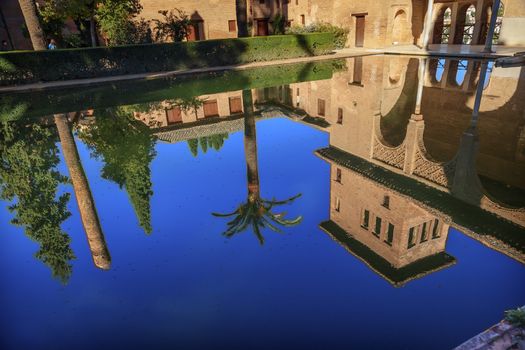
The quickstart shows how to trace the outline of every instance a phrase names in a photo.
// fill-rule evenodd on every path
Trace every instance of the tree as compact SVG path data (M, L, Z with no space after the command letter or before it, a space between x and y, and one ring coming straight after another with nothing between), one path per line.
M58 185L67 183L68 179L60 174L56 169L59 163L59 153L56 143L56 135L49 129L33 124L28 126L24 123L16 122L5 122L0 124L0 199L7 201L17 201L8 208L15 215L10 223L24 227L26 236L38 243L39 247L35 257L49 267L54 277L59 279L63 283L67 283L72 273L71 260L76 259L70 245L70 236L61 229L61 224L72 214L66 209L70 196L68 192L57 197Z
M248 30L247 7L247 1L245 0L236 0L236 13L237 23L238 33L238 37L248 37L249 35Z
M153 193L152 189L150 165L156 154L154 147L156 141L151 135L148 127L133 118L132 113L124 107L119 107L95 111L96 119L95 123L79 132L79 136L89 147L93 156L105 162L102 172L102 177L111 181L126 189L131 203L135 211L140 225L147 234L152 233L150 200Z
M19 2L24 18L34 50L46 50L46 41L42 27L37 13L37 9L34 0L19 0Z
M279 226L286 227L291 227L299 224L302 220L301 216L290 220L284 218L285 213L272 213L275 207L291 203L301 196L301 193L288 199L281 201L275 199L271 200L262 199L260 195L260 189L258 167L255 115L253 111L252 95L250 90L243 90L243 96L245 131L244 141L245 145L245 154L247 169L248 198L246 202L241 204L235 211L226 214L212 213L215 217L233 217L233 219L227 223L227 230L222 234L229 238L237 234L241 233L251 226L261 245L265 243L261 230L265 228L268 228L276 232L281 232Z
M101 30L106 36L109 45L117 45L128 44L142 41L142 37L146 34L143 32L149 28L149 24L143 20L136 22L134 20L142 10L142 6L139 0L99 0L96 9L96 18L99 24Z
M190 28L192 24L191 20L185 12L177 8L169 11L163 10L157 12L162 15L164 19L160 20L156 19L154 20L156 32L156 40L164 41L169 40L176 42L180 42L187 38Z
M80 32L81 41L94 47L98 45L98 33L99 29L105 36L109 45L116 45L143 42L149 28L149 23L143 20L139 21L134 20L143 8L140 4L140 0L46 0L39 12L44 24L44 30L46 34L62 39L61 32L65 22L68 18L72 19Z

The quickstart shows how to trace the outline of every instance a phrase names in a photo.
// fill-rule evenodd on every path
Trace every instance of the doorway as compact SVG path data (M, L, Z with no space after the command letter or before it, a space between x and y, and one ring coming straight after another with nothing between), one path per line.
M364 45L365 22L365 15L356 15L356 28L355 43L355 47L363 47Z
M268 19L257 19L257 31L256 35L259 36L267 36L269 32L268 23Z
M203 21L192 21L192 24L188 26L187 41L195 41L202 40L204 39L202 34L201 28L203 28Z

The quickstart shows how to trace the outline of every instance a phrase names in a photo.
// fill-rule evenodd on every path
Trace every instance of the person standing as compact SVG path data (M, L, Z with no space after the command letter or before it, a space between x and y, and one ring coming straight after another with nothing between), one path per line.
M50 39L50 41L48 45L48 49L51 50L57 49L57 47L55 39Z

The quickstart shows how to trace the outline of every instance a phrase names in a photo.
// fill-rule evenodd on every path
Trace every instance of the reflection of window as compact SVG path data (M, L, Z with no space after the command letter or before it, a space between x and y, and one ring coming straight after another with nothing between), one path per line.
M369 221L370 215L369 211L365 209L363 212L362 220L362 224L361 226L366 229L368 229L369 225Z
M421 242L424 242L428 240L427 223L425 223L427 222L423 223L421 233Z
M439 221L438 219L435 219L432 231L432 238L435 239L440 237L440 233L438 229Z
M342 174L341 169L337 168L336 171L336 182L342 183L341 182L342 178Z
M390 245L392 245L394 234L394 228L395 228L393 224L389 223L388 222L387 237L387 238L385 242Z
M338 108L338 116L337 123L342 125L343 123L343 110L342 108Z
M321 116L325 116L325 100L321 99L318 99L318 115Z
M409 229L408 241L407 248L410 248L414 246L415 244L415 228L413 227Z
M445 63L446 63L445 59L438 59L437 63L436 74L436 79L438 82L441 81L442 77L444 73Z
M217 100L210 100L208 101L204 101L203 106L204 112L204 116L206 117L210 117L219 116Z
M377 236L379 237L381 233L382 221L383 220L379 217L376 217L375 223L375 227L373 233Z
M340 200L341 199L337 198L336 197L335 204L334 208L336 212L340 212Z
M169 109L166 109L166 115L168 124L182 123L182 119L181 108L177 106Z
M229 100L230 113L231 115L235 114L242 113L242 102L241 97L230 97Z
M390 197L387 195L385 195L383 199L383 203L382 206L388 209L389 209L390 203Z
M235 32L237 28L236 29L237 25L236 27L236 21L234 20L229 20L228 22L229 32Z
M468 61L464 60L459 60L461 61L458 61L457 65L456 82L459 86L462 85L465 79L466 74L468 66Z
M362 57L356 57L354 60L353 78L353 82L352 83L356 85L361 85L362 79L363 64L363 60Z

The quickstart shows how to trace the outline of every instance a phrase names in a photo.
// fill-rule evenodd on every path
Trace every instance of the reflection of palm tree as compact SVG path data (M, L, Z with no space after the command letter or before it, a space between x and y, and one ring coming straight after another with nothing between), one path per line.
M54 117L60 140L66 164L67 165L77 200L78 207L89 245L94 263L98 268L105 269L109 269L111 264L111 259L109 253L97 214L95 205L88 182L87 178L82 167L73 136L71 132L69 124L65 115L57 113Z
M228 228L223 234L228 238L232 237L236 234L242 232L251 226L260 243L264 244L264 238L261 233L261 229L268 228L276 232L281 232L279 226L288 227L295 226L301 222L302 217L300 216L292 220L284 219L285 213L273 213L272 208L291 203L302 195L300 194L283 201L273 200L265 200L260 197L260 189L258 169L257 148L255 117L253 111L252 95L250 90L243 90L243 96L245 131L245 155L247 167L248 189L248 195L247 202L240 205L234 212L226 214L213 213L214 216L221 217L234 217L233 220L227 223Z

